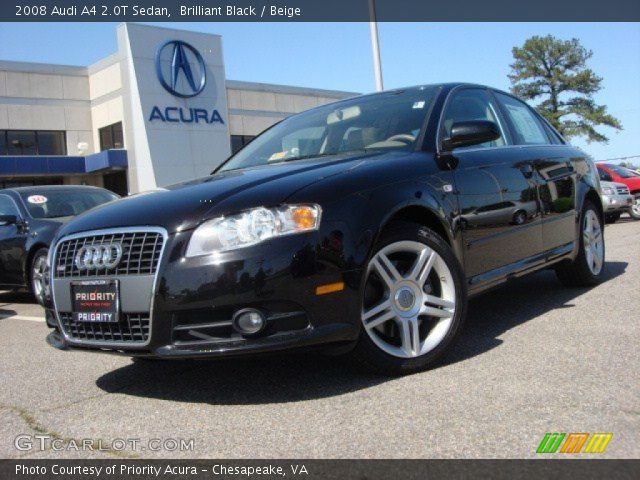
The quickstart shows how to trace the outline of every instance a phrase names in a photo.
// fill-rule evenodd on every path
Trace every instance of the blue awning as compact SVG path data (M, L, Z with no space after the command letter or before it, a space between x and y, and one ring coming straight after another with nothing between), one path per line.
M128 163L126 150L116 149L118 150L106 150L98 153L85 156L0 156L0 176L27 176L44 175L53 176L94 173L102 171L117 170L127 168Z

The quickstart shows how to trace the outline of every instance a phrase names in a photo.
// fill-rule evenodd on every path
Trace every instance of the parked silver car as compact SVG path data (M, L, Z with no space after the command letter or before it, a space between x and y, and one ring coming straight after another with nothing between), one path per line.
M606 223L613 223L619 219L622 213L625 213L634 204L634 198L630 193L629 188L624 184L615 182L603 181L601 179L601 195Z

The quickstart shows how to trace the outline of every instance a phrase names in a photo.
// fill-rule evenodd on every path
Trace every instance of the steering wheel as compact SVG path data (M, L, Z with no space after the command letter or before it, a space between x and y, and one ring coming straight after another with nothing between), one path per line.
M417 138L412 135L408 134L396 134L386 139L385 142L395 141L399 141L404 143L409 144L413 143L416 139Z

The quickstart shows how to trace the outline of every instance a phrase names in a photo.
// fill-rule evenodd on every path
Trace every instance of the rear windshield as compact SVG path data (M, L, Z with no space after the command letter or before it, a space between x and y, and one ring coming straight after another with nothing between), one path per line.
M256 138L223 165L219 171L290 162L312 157L320 157L360 151L407 150L414 148L429 109L437 91L437 87L423 87L423 88L358 97L320 107L289 117Z
M77 215L97 206L119 198L116 194L107 191L97 190L44 190L39 192L35 189L27 192L19 192L28 210L31 217L40 219L47 218L57 218Z

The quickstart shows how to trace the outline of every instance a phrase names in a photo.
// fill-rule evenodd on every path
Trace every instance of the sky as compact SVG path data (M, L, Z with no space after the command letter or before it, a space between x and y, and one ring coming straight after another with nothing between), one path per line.
M508 90L512 47L522 45L529 36L551 34L562 39L576 38L594 54L588 65L603 79L601 91L595 95L596 102L607 106L609 112L620 120L624 128L621 133L604 126L598 129L610 138L609 144L586 143L583 139L571 139L572 143L582 148L598 160L638 155L632 161L640 165L640 23L380 23L378 27L385 89L414 85L452 81L474 82ZM375 91L375 85L368 23L293 23L174 23L157 25L222 35L226 74L228 79L361 92ZM116 51L115 23L36 23L30 24L0 23L0 60L8 60L75 65L88 65Z

